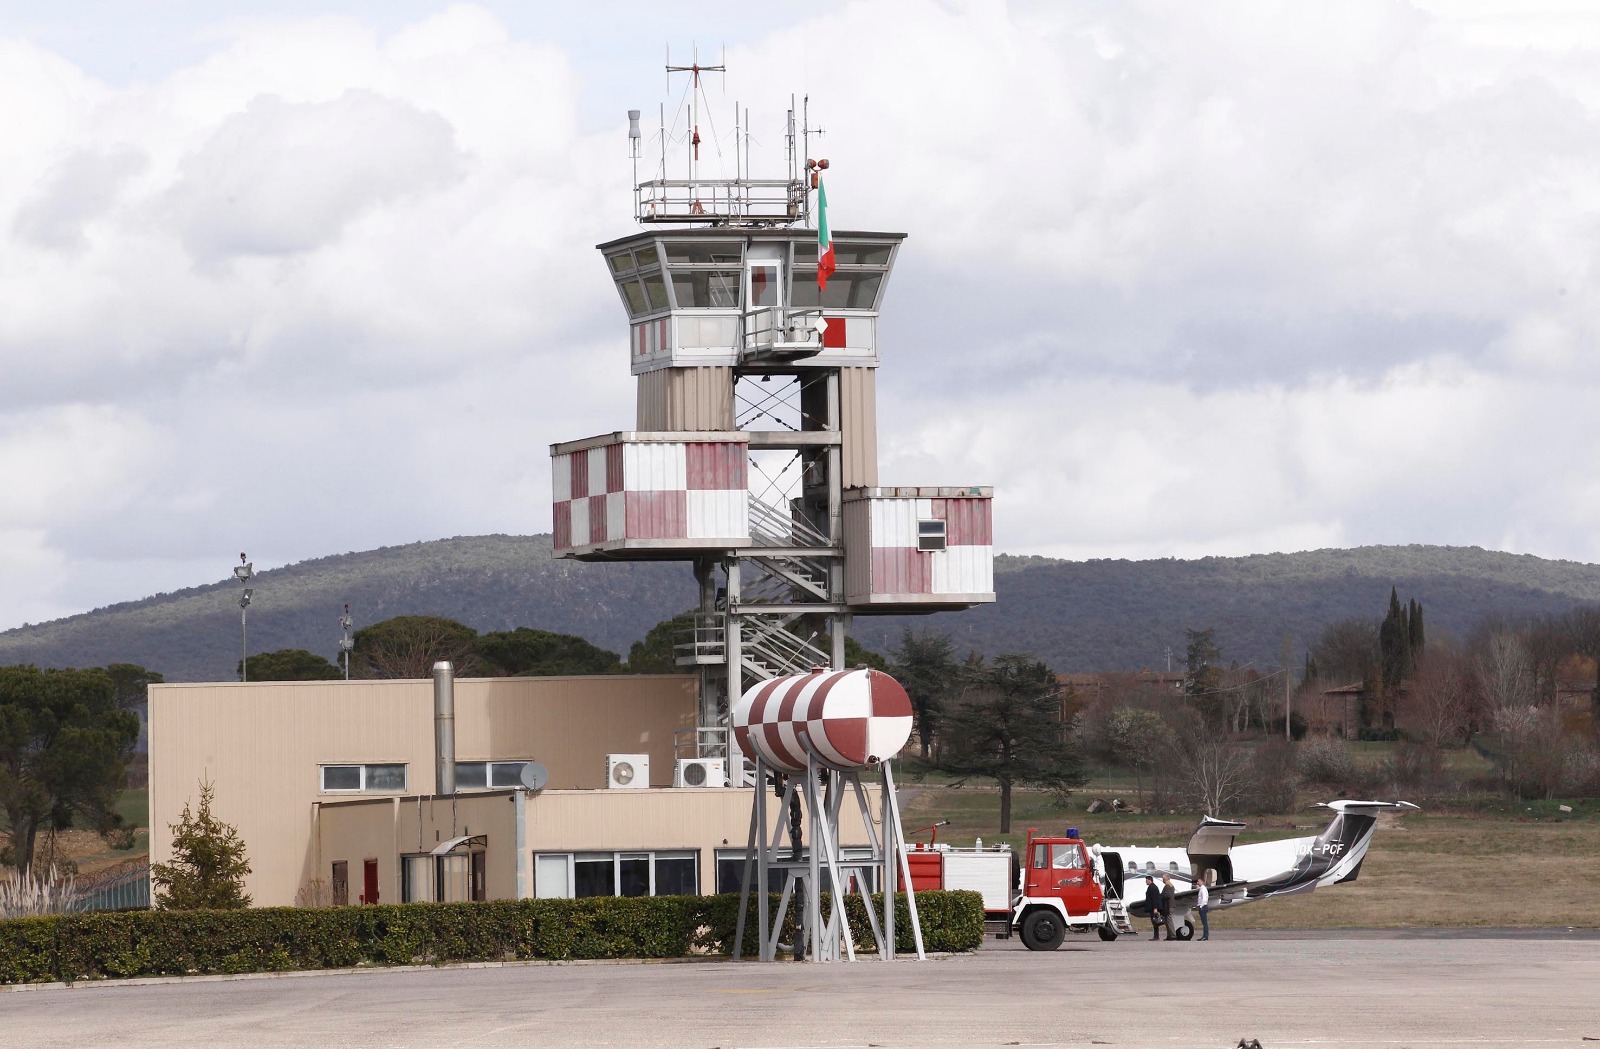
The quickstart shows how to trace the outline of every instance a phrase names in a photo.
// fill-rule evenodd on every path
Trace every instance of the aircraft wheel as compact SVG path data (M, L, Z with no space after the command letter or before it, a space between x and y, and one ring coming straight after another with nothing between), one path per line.
M1101 940L1108 942L1115 941L1118 937L1118 932L1110 923L1099 927L1097 931Z
M1194 926L1191 921L1185 919L1185 922L1175 930L1176 938L1181 941L1188 941L1192 939L1194 935Z
M1048 951L1057 949L1063 941L1066 930L1066 925L1057 913L1048 909L1039 909L1027 916L1022 923L1021 936L1024 944L1028 949L1036 951Z

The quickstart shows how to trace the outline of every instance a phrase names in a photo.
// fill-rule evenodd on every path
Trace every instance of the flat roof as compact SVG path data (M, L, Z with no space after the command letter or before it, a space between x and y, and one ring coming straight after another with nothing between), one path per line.
M816 240L817 232L814 228L795 226L783 227L729 226L690 227L677 229L647 229L596 245L598 249L603 251L644 240L667 239L714 239ZM906 239L907 233L895 232L834 230L831 237L836 241L876 240L897 242Z

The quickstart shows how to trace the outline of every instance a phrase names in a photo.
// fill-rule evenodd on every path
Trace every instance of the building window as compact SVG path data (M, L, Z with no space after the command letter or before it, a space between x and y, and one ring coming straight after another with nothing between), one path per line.
M605 896L634 896L699 895L698 850L593 852L579 853L540 853L534 855L535 895L541 898L563 898Z
M946 549L946 521L938 519L933 520L918 520L918 551L942 551Z
M321 765L321 790L325 792L404 792L406 788L406 764L377 764L353 765Z
M715 892L721 894L741 892L747 852L743 849L717 849L715 858L717 878ZM867 865L864 870L859 865L872 859L872 849L867 846L846 846L841 849L841 859L850 868L850 884L853 892L857 887L859 880L864 880L870 892L876 891L882 873L877 864ZM831 877L824 862L821 872L825 891L831 891ZM781 880L775 872L768 872L774 892L781 884ZM755 891L756 868L751 864L751 892ZM809 850L802 850L802 859L809 855Z
M530 759L510 761L473 761L456 763L456 788L461 791L506 788L517 788L522 786L521 776Z

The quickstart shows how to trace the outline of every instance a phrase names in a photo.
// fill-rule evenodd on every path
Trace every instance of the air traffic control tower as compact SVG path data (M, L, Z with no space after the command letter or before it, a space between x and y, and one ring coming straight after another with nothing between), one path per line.
M641 137L637 110L630 113L637 232L598 246L629 319L628 362L638 386L633 428L552 446L554 555L590 561L677 560L691 563L699 588L698 610L676 647L676 662L701 674L701 709L697 736L680 742L680 757L723 758L730 786L746 783L746 764L727 728L729 711L743 691L766 679L820 668L845 669L845 637L853 616L947 611L993 600L992 489L978 486L888 487L879 481L875 376L880 365L879 313L904 233L842 231L828 235L823 161L800 160L795 111L787 115L788 178L748 178L748 150L736 129L731 178L700 176L699 79L704 67L695 66L689 101L676 130L662 117L659 177L637 179ZM668 155L681 145L687 178L668 178Z

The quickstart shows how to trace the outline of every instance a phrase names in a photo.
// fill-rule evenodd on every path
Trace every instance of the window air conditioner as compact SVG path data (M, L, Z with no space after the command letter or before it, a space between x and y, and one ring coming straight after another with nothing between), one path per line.
M682 788L716 787L726 787L725 758L701 758L699 759L679 759L676 763L674 779L674 786Z
M607 759L607 787L614 789L642 789L649 787L649 758L647 754L610 754Z

